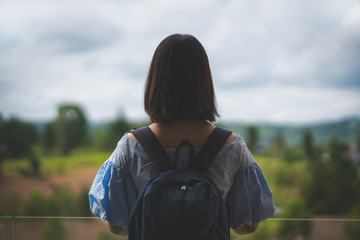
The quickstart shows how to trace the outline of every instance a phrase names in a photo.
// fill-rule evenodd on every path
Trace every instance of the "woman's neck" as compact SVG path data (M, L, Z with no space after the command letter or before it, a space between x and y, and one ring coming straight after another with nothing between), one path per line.
M159 122L152 123L149 127L157 137L163 146L167 146L176 147L180 142L182 140L186 139L193 143L194 146L200 147L208 137L214 129L215 127L214 125L206 121L196 120L195 121L191 120L173 120L175 121Z

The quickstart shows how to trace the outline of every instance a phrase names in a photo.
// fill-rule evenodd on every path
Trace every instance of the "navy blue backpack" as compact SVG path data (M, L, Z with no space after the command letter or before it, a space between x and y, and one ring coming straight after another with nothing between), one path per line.
M231 132L227 130L217 127L206 142L195 158L195 151L191 143L186 140L182 141L175 151L174 158L177 160L180 148L187 145L189 148L189 165L187 169L176 169L176 161L172 165L170 158L160 144L156 137L148 127L143 128L132 130L132 132L144 149L147 154L156 165L160 173L146 184L139 195L135 204L131 217L129 227L129 240L209 240L226 240L230 239L230 230L227 210L220 193L213 181L204 174L208 169L217 154L225 143Z

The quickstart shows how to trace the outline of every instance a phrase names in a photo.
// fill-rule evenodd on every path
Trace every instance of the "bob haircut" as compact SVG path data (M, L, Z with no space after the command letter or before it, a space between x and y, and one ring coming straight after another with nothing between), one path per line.
M167 37L161 42L155 51L150 67L145 87L144 102L145 111L149 115L151 122L158 122L176 120L201 120L213 122L219 115L216 108L215 96L210 68L208 58L204 48L196 38L190 35L175 34Z

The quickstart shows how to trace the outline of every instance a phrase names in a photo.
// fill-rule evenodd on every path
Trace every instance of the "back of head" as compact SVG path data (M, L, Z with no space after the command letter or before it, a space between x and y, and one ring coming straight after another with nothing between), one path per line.
M207 55L201 43L194 37L190 35L175 34L166 38L160 43L155 52L152 60L146 83L144 104L145 110L149 115L152 122L179 120L203 120L214 121L218 114L216 109L214 89Z

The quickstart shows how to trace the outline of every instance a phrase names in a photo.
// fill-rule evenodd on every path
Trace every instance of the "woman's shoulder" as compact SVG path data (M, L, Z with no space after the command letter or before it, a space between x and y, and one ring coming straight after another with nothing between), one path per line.
M228 165L233 165L234 169L245 168L251 165L251 163L255 161L254 160L252 155L247 146L246 143L241 136L237 134L232 134L229 138L217 156L217 160L221 163Z
M126 138L130 140L136 141L137 143L137 140L134 135L130 132L128 133L126 133Z
M236 139L240 136L235 133L232 133L227 140L226 143L230 143L236 140Z
M134 155L135 152L139 151L138 146L138 142L130 137L129 138L129 133L125 133L120 139L117 143L117 144L115 149L111 155L109 160L118 166L119 165L124 165L128 161L129 157L130 156Z
M242 137L236 133L232 133L227 140L224 146L234 148L235 151L238 148L242 148L246 147L246 143Z

